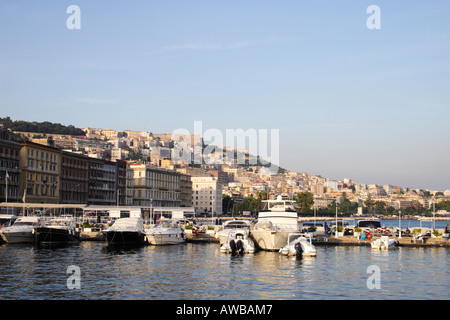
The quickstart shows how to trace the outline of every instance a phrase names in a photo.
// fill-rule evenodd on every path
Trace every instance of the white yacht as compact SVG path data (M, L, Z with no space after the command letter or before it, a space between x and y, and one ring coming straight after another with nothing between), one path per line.
M289 234L298 232L298 218L296 208L296 202L291 200L282 200L281 195L275 200L266 200L262 202L262 209L258 216L258 221L251 230L250 233L257 247L263 250L272 251L279 251L287 242Z
M248 235L251 227L251 222L246 220L231 220L225 222L222 229L215 234L215 237L220 240L219 241L220 245L222 245L227 241L229 234L233 231L240 230Z
M372 249L381 250L388 250L394 247L398 244L398 241L394 239L389 239L389 237L387 236L381 236L380 238L375 240L371 242L371 247Z
M174 223L170 222L163 222L159 224L159 225L146 230L145 234L146 240L149 244L154 245L170 245L184 243L186 242L186 238L184 233L180 226Z
M281 248L279 252L283 255L294 256L294 255L299 256L316 256L317 252L315 247L312 243L312 239L309 234L308 237L301 233L292 233L288 235L288 240L287 245Z
M130 218L121 218L116 220L112 226L103 231L105 234L108 245L140 245L144 244L145 234L144 227L142 219L135 217Z
M44 226L43 220L39 217L33 216L27 217L29 216L24 216L16 219L13 225L9 227L3 228L3 233L8 243L32 243L36 242L36 235L35 228Z
M78 231L77 233L75 220L73 218L65 217L59 218L53 218L46 222L44 226L40 226L35 228L38 243L47 244L56 244L76 242L80 241L80 235Z
M250 254L255 252L255 247L253 242L246 231L242 229L237 229L231 231L228 235L227 240L220 246L220 251L224 253L233 253L231 254L237 253L241 254L242 253L250 253Z

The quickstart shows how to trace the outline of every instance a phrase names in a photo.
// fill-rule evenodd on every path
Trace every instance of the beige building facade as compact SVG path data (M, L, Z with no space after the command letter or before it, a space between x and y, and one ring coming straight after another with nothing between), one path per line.
M38 203L59 203L60 177L60 166L61 156L59 149L52 147L30 142L22 142L20 153L20 168L22 172L20 180L20 194L25 196L25 202Z

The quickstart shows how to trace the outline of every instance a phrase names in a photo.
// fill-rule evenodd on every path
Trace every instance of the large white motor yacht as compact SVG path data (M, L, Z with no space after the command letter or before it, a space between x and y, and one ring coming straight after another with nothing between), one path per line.
M282 200L281 195L275 200L266 200L262 202L262 209L258 216L258 221L251 230L251 236L259 249L270 251L280 250L287 243L289 234L292 233L298 232L298 218L296 208L296 202L291 200Z

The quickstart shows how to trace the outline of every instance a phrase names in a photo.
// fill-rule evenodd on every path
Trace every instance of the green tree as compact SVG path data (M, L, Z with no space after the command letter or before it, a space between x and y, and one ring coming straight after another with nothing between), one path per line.
M386 202L382 201L375 201L374 204L374 208L375 206L376 213L380 214L384 214L386 211L387 206Z
M350 216L351 214L355 214L357 211L358 203L351 202L349 199L344 197L338 205L338 209L342 215L346 216Z
M302 193L298 193L296 199L295 199L299 207L299 212L302 213L309 213L314 203L314 198L312 193L308 192L300 192Z
M261 200L267 200L268 198L268 192L266 191L260 191L258 194L258 198Z
M224 195L223 193L222 198L222 207L223 211L225 214L229 212L231 208L232 211L234 201L232 197L228 195Z

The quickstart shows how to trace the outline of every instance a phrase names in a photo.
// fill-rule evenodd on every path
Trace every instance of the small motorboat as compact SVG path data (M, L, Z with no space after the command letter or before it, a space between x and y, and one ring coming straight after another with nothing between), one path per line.
M287 245L280 249L279 251L282 255L293 256L316 256L317 252L315 247L312 243L312 239L310 235L306 235L301 233L290 233L288 236L288 241Z
M393 239L389 239L389 237L387 236L383 236L371 242L371 247L372 249L383 250L388 250L398 245L398 241Z
M170 222L166 222L159 225L146 230L146 240L149 244L154 245L170 245L184 243L186 242L186 238L184 233L182 229L176 224Z
M230 232L237 230L241 230L244 231L248 236L251 226L251 225L250 221L242 220L231 220L226 222L225 222L222 229L215 234L215 237L220 240L219 241L220 245L224 244L226 241Z
M36 235L35 228L44 226L43 220L39 217L35 216L25 216L17 218L12 226L3 229L3 233L8 243L32 243L36 242Z
M250 254L255 252L255 246L253 242L249 237L245 230L234 230L229 233L227 239L220 247L220 251L224 253L240 254L245 253L250 253Z

